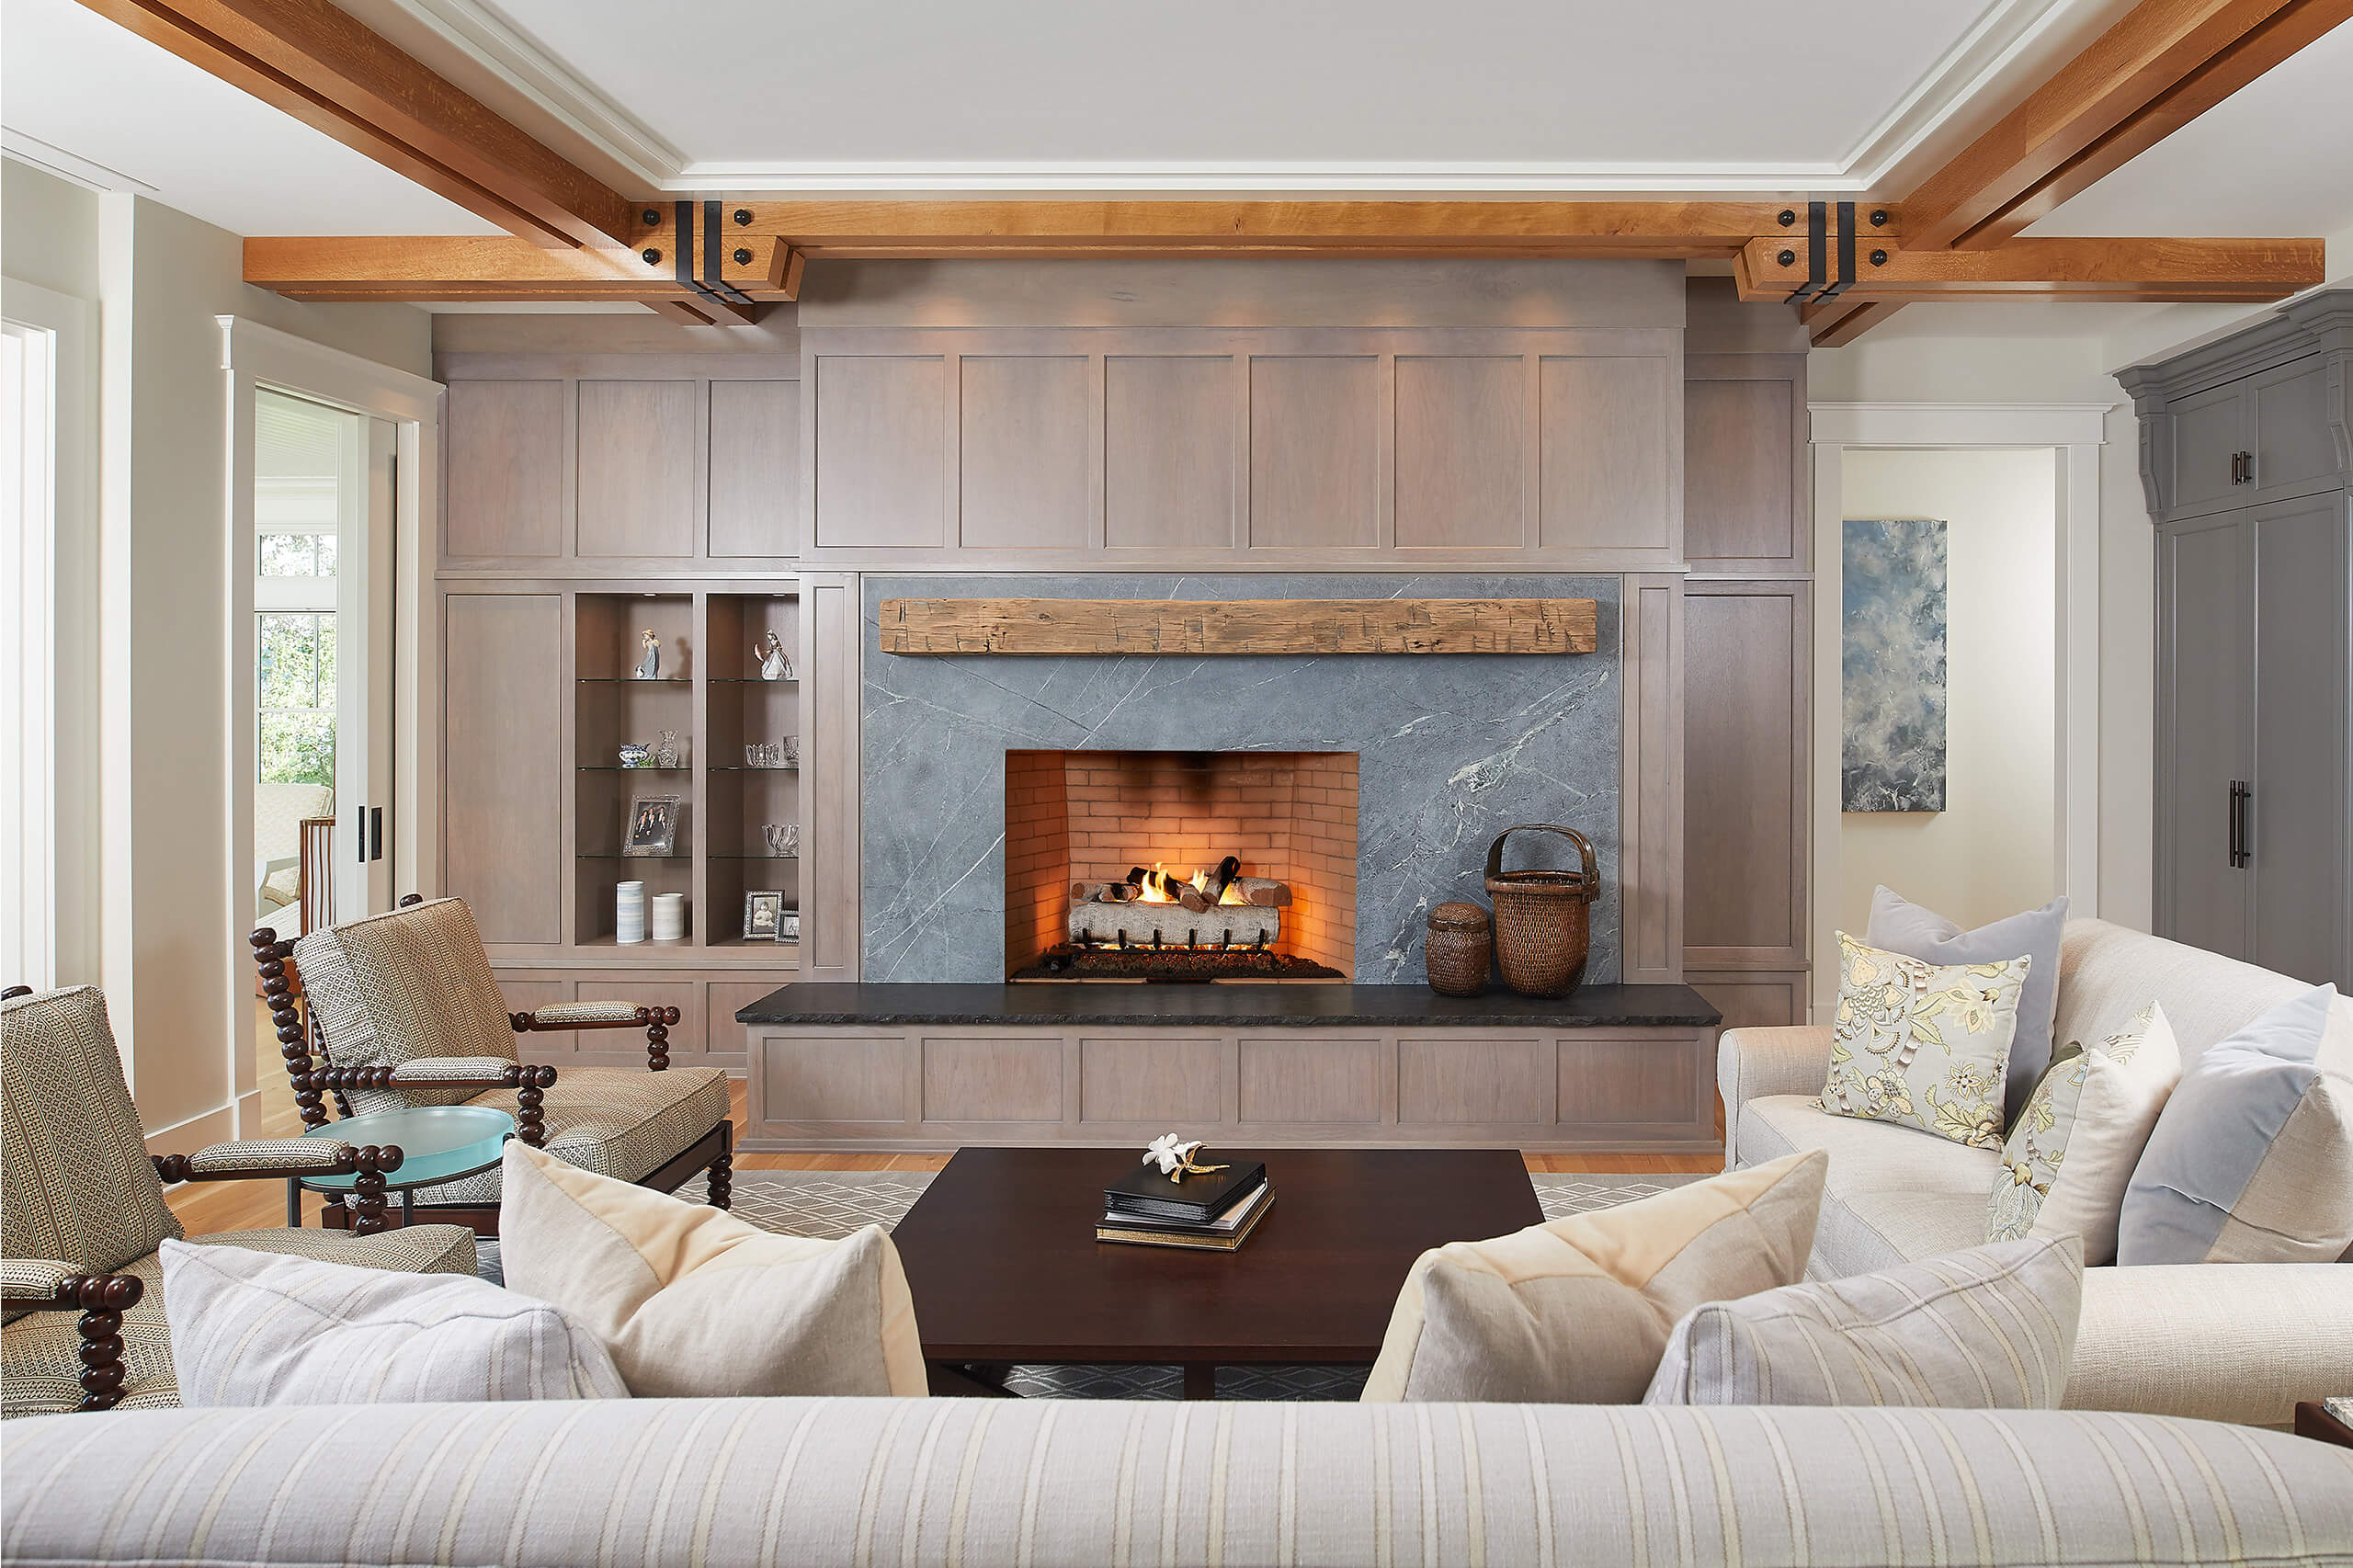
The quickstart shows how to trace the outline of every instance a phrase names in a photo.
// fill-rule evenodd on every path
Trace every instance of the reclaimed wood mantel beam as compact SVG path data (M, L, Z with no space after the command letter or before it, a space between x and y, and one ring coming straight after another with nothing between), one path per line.
M524 239L543 245L619 247L642 216L639 207L327 0L81 0L87 7Z
M1221 601L1016 599L889 599L880 605L880 649L900 654L1169 655L1288 654L1547 654L1592 653L1597 639L1597 604L1588 599L1339 599Z

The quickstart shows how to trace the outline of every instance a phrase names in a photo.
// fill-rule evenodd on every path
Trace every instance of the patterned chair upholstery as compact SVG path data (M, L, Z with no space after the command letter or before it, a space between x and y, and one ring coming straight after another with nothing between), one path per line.
M341 1097L347 1116L414 1106L463 1104L492 1107L516 1115L520 1137L584 1169L669 1190L707 1168L711 1202L725 1208L730 1195L733 1137L726 1075L713 1069L670 1069L666 1041L678 1011L611 1002L564 1002L524 1013L508 1013L469 910L462 899L442 898L312 933L290 946L306 993L312 1026L306 1033L281 983L280 1037L306 1117L327 1123L324 1089ZM648 1071L523 1066L516 1040L523 1032L582 1029L638 1028L647 1033ZM495 1170L414 1194L417 1202L494 1234L500 1174ZM314 1042L327 1059L324 1071L313 1071L308 1051ZM256 932L257 952L279 952Z
M473 1233L459 1226L423 1225L369 1237L317 1230L283 1229L187 1236L164 1199L164 1183L130 1096L101 993L87 987L0 1000L0 1417L110 1407L150 1408L177 1404L157 1248L165 1238L288 1254L402 1272L472 1274L477 1265ZM334 1168L351 1150L322 1140L276 1140L226 1144L162 1164L194 1179L225 1179ZM85 1347L114 1350L113 1364L93 1367Z

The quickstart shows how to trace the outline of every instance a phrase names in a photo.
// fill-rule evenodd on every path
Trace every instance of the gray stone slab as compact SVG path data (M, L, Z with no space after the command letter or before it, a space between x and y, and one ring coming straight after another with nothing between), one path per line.
M1007 749L1356 751L1360 769L1355 980L1362 983L1420 983L1427 911L1457 897L1485 903L1481 873L1490 840L1515 823L1553 823L1575 828L1594 842L1607 891L1592 909L1592 983L1620 978L1618 864L1621 722L1620 579L1615 576L1535 574L881 575L865 577L863 661L863 975L875 983L972 983L1004 979L1004 758ZM1597 602L1597 651L1583 655L1085 656L904 656L878 650L877 606L887 597L1015 597L1205 599L1559 597ZM1565 840L1515 839L1512 864L1560 864Z

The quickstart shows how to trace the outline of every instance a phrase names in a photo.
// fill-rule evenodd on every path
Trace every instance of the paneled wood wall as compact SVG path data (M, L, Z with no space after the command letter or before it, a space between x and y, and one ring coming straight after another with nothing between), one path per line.
M764 352L687 352L702 339L622 318L446 318L447 447L440 575L444 744L449 883L472 898L518 987L565 987L607 971L562 950L563 888L508 870L569 848L548 804L567 796L566 593L796 582L801 597L803 978L858 977L860 573L870 570L1531 570L1624 573L1624 973L1635 983L1692 979L1736 1022L1799 1021L1806 997L1810 547L1803 336L1777 307L1737 307L1713 280L1692 280L1688 328L1652 264L1281 264L952 265L849 264L812 278L797 328L759 329ZM710 1050L737 1050L719 988L773 983L712 972L697 977Z
M1634 570L1678 567L1682 558L1681 334L1671 328L901 328L805 326L804 511L815 520L804 562L1024 570L1247 567Z

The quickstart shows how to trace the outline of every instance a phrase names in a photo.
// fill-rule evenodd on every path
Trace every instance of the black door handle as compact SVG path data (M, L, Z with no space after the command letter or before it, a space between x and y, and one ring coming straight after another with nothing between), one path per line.
M383 820L383 807L370 807L369 812L370 823L369 860L381 860L382 857L381 837Z
M2251 791L2244 781L2231 780L2229 786L2228 846L2228 863L2234 868L2241 868L2250 863L2251 856L2247 851L2245 835L2246 805Z

